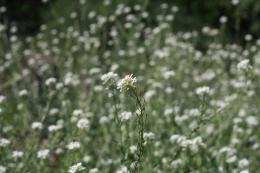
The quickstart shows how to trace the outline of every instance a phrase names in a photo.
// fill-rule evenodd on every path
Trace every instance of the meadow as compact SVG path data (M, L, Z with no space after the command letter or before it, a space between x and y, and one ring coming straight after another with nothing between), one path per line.
M122 3L114 4L107 0L97 8L90 9L84 7L88 2L80 0L75 11L70 11L67 17L57 14L47 24L42 24L37 34L24 37L18 36L19 26L6 27L5 23L0 23L0 173L260 173L260 167L260 54L260 40L248 33L242 36L244 43L233 42L227 43L225 36L225 28L230 22L228 17L220 15L218 27L202 26L200 30L182 31L174 32L175 19L181 8L163 3L151 15L142 4L127 5ZM4 15L8 9L0 6L0 15ZM239 6L239 1L233 0L230 6ZM197 44L203 44L204 49L199 49Z

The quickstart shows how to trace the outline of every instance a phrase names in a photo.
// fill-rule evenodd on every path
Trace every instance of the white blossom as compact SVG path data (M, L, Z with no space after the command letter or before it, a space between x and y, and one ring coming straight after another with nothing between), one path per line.
M84 165L83 167L81 162L80 161L79 163L72 165L69 169L68 173L76 173L81 171L85 169Z
M125 122L131 119L133 116L132 112L122 112L119 116L120 120L123 122Z
M237 64L237 68L240 70L247 70L251 68L252 68L250 64L249 59L245 59L241 61Z
M31 126L32 129L36 129L41 130L43 128L43 124L40 122L33 122Z
M210 94L211 90L210 87L206 86L201 86L203 87L198 87L195 91L197 95L201 95Z
M52 77L50 78L49 78L45 81L45 85L50 86L52 84L56 83L56 78Z
M76 141L74 141L72 142L67 145L67 149L72 150L79 149L81 145L80 142Z
M45 159L49 156L50 150L48 149L42 149L43 150L39 150L37 153L37 158L41 159Z
M88 129L89 127L89 120L85 118L80 119L77 123L77 127L80 129Z
M134 87L134 85L136 82L136 77L133 77L132 73L131 75L127 75L122 79L118 82L117 87L120 91L120 92L124 92L128 90L130 89L128 88Z
M115 172L118 173L130 173L130 172L126 166L122 166Z
M116 81L118 75L116 73L112 72L108 72L108 73L102 75L101 78L101 79L103 82L105 84L111 81Z
M6 167L0 165L0 173L6 173L7 169Z
M5 138L0 138L0 147L7 147L11 142L11 141Z

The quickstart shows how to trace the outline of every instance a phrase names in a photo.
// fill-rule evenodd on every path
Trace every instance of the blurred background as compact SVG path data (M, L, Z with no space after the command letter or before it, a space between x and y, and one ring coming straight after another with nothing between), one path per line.
M178 6L179 10L175 20L175 26L171 27L175 31L179 31L200 30L203 26L207 26L219 28L221 23L219 21L222 16L226 16L228 20L225 30L225 35L227 42L233 42L234 40L242 42L244 35L249 33L253 35L255 38L260 36L260 32L258 32L260 28L260 1L250 0L244 0L235 5L239 0L219 0L215 1L197 0L121 0L97 0L80 0L76 1L66 0L28 0L24 1L10 0L0 0L0 7L6 7L6 9L1 8L5 13L1 15L1 22L7 24L7 26L18 26L20 36L26 36L36 34L39 30L40 25L44 23L49 24L53 23L55 25L57 17L63 16L66 19L72 11L77 11L82 2L85 1L84 5L89 9L97 9L102 12L114 9L108 9L101 5L101 3L111 3L115 6L121 3L132 5L135 4L140 4L146 7L147 11L152 12L157 10L158 4L166 3L170 5Z

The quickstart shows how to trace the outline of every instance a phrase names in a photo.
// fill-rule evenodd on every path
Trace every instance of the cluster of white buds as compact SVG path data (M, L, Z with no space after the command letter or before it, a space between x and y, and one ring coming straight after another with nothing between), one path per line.
M210 87L206 86L201 86L203 87L198 87L195 91L197 95L207 95L211 93Z
M125 92L129 90L131 88L135 86L136 81L136 77L133 77L132 73L131 75L127 75L122 79L118 82L117 87L120 91L121 92Z
M110 82L116 81L118 75L116 73L112 72L109 72L101 76L101 80L102 80L104 84L108 84Z
M37 158L41 159L45 159L49 156L50 150L48 149L42 149L43 150L39 150L37 153Z
M251 67L249 59L247 59L240 61L237 65L237 67L238 69L244 71L242 70L246 71L252 68L252 65Z
M78 163L73 165L69 168L69 169L68 173L74 173L84 170L85 169L84 165L83 167L81 162Z

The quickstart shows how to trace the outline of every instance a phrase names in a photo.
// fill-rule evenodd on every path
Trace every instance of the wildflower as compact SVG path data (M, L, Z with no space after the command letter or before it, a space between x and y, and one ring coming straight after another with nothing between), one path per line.
M126 166L121 166L119 170L116 171L116 173L130 173L130 172Z
M250 70L248 69L252 68L250 64L248 63L250 63L249 60L250 59L246 59L241 61L237 64L237 68L240 70Z
M183 160L178 159L174 160L171 162L171 166L174 168L175 168L179 167L183 162L181 161Z
M79 109L75 109L74 111L73 109L72 115L74 116L78 116L83 115L83 110Z
M240 173L249 173L249 171L250 170L246 169L239 172Z
M118 82L117 87L120 91L121 92L126 92L130 88L134 87L134 85L136 82L136 77L133 77L132 73L131 75L127 75L122 79Z
M110 122L112 120L110 118L106 116L102 116L101 118L100 116L99 123L101 124L105 124Z
M31 126L32 129L37 129L41 130L43 128L43 124L40 122L33 122Z
M6 169L7 171L6 167L0 165L0 173L6 173Z
M1 103L7 98L5 96L1 95L0 96L0 103Z
M65 74L64 83L66 86L73 86L74 87L80 84L80 81L78 75L74 74L70 72L69 72Z
M253 38L254 37L250 34L246 34L245 37L244 37L246 41L251 41Z
M98 173L99 169L98 171L98 168L93 168L89 170L89 173Z
M59 154L58 155L63 153L65 151L61 148L57 148L55 151L55 154Z
M153 90L148 90L144 95L145 100L149 100L157 93Z
M56 83L56 78L52 77L50 78L49 78L45 81L45 85L50 86L52 84Z
M175 76L175 72L173 71L166 71L162 73L164 74L163 75L164 79L169 80L167 79L171 79L170 78Z
M10 140L3 138L1 138L0 141L0 147L4 147L8 146L11 142Z
M243 168L248 166L249 165L249 161L247 159L243 159L239 161L239 167Z
M100 68L91 68L89 71L90 74L93 75L98 74L102 71L101 70Z
M173 114L174 110L171 108L167 108L166 110L165 108L164 114L165 116L169 116L169 115Z
M203 86L198 88L197 88L195 92L196 92L197 95L201 95L210 94L210 88L207 86Z
M254 116L248 116L246 119L246 123L249 124L247 125L251 127L256 126L258 125L258 121L256 117Z
M55 125L52 125L48 126L48 131L51 132L52 132L62 129L63 125L59 124Z
M49 149L41 149L43 150L39 150L37 153L37 158L42 159L46 159L49 155L49 151L50 153Z
M104 84L106 84L111 81L115 81L116 80L118 75L116 73L112 72L109 72L101 76L101 80L102 80Z
M129 120L133 117L133 114L130 112L123 112L119 115L119 119L120 118L122 122L125 122Z
M146 141L151 140L155 138L155 136L153 132L144 132L143 136L145 140Z
M228 19L226 16L221 16L219 20L221 22L219 23L225 24L223 23L227 23Z
M235 6L239 4L239 0L232 0L231 3L231 4Z
M229 163L233 163L237 160L237 156L235 155L232 156L228 158L227 158L226 162Z
M86 163L90 162L92 158L90 157L92 156L86 155L83 157L83 161Z
M20 97L28 95L28 91L24 89L25 90L22 90L19 92L19 96L22 96Z
M85 169L85 167L83 167L81 162L80 162L76 164L75 164L70 167L68 172L71 173L75 173L81 171Z
M13 151L12 154L12 158L17 159L17 158L21 158L24 154L24 152L22 151Z
M85 129L89 128L89 120L85 118L80 119L77 123L77 127L80 129Z
M59 109L57 108L51 108L49 112L50 115L54 115L58 113L59 111Z
M70 150L74 150L80 148L80 142L76 141L74 142L72 142L67 145L67 148Z
M0 13L5 13L6 11L6 7L5 6L1 6L0 9Z
M130 153L134 154L137 150L137 146L135 145L133 145L129 147L130 151Z

